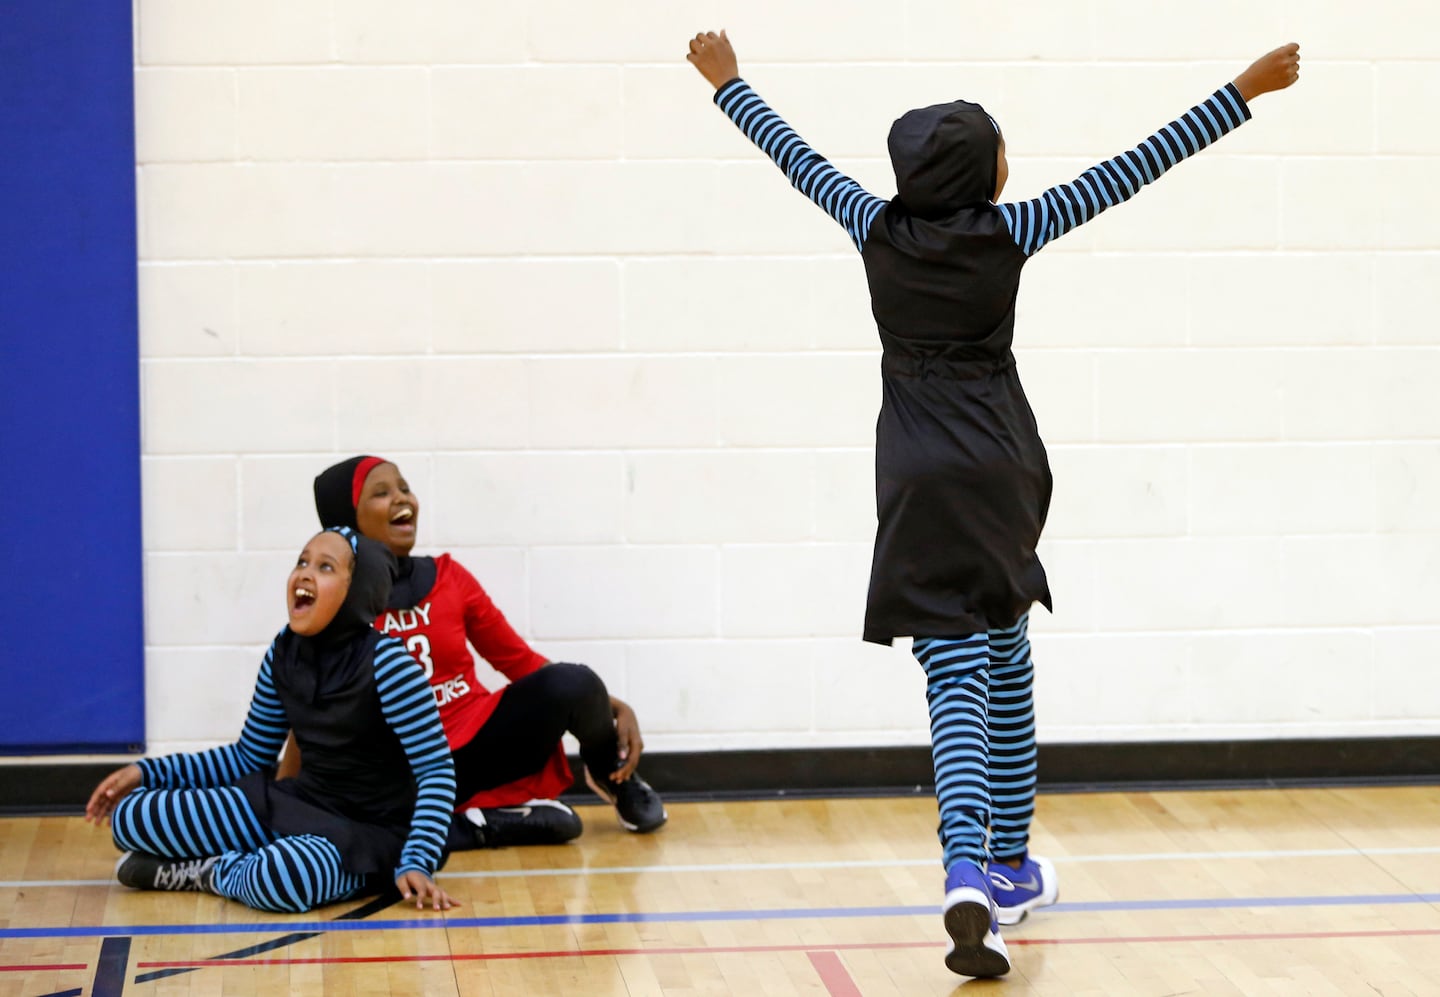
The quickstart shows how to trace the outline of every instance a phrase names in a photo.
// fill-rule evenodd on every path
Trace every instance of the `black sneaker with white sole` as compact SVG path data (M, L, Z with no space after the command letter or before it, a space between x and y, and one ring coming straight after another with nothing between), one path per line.
M546 845L563 844L579 836L584 828L581 819L573 809L558 800L548 799L532 799L521 805L498 808L471 808L453 817L448 843L451 851L531 845Z
M666 823L668 816L659 794L637 774L633 774L626 780L619 783L612 783L615 806L620 823L626 830L636 833L650 833Z
M128 851L122 854L115 867L116 878L123 885L137 889L152 890L214 892L214 868L218 861L217 857L183 860L162 858L140 852Z
M622 827L634 833L648 833L661 827L669 819L663 803L657 792L636 773L623 782L617 783L607 780L602 784L587 768L584 773L586 783L596 794L616 808L618 820Z

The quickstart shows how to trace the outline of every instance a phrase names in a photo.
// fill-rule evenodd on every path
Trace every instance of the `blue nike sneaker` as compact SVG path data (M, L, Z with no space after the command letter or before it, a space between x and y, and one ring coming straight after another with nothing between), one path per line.
M958 975L981 978L999 977L1009 973L1011 966L1006 946L1000 935L995 906L992 900L986 875L977 867L967 862L962 862L947 874L943 918L945 927L953 943L945 958L946 967Z
M1019 924L1031 910L1052 905L1058 900L1058 880L1053 863L1047 859L1027 854L1018 870L1007 864L993 860L987 863L987 874L992 896L997 909L998 922L1002 925Z

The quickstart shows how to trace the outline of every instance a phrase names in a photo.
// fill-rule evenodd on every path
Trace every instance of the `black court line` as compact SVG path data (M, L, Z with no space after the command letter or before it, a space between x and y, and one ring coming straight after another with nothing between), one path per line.
M56 992L43 995L39 997L83 997L83 988L76 988L69 990Z
M287 947L324 934L320 931L309 931L289 934L261 943L211 957L207 962L221 962L225 960L241 959ZM338 916L335 920L354 920L365 919L393 905L399 895L382 894L361 906ZM189 967L170 968L137 975L133 981L137 984L146 983L161 979L196 971L207 967L193 966ZM100 997L100 992L97 988L94 997Z
M124 989L131 944L131 937L109 937L102 940L92 991L92 997L120 997Z

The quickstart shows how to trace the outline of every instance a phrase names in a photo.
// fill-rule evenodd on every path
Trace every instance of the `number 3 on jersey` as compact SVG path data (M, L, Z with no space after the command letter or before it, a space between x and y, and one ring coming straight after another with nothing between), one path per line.
M431 647L427 636L423 634L415 634L406 640L406 648L421 665L427 679L430 683L437 707L443 707L463 696L470 695L472 688L462 674L445 680L438 684L434 683L434 665L431 655Z
M425 634L415 634L406 640L406 648L413 657L421 664L427 681L433 678L434 670L434 664L430 656L431 648L428 638Z

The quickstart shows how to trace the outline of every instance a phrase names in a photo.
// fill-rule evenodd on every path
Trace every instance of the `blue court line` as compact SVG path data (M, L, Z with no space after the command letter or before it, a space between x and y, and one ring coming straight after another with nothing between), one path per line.
M939 904L901 906L796 908L741 910L648 912L493 917L455 917L450 915L379 921L291 921L219 924L61 926L25 928L0 928L0 939L232 934L321 931L428 930L466 928L491 928L640 923L677 923L931 916L939 913ZM1100 901L1056 904L1048 910L1059 913L1122 912L1177 910L1440 904L1440 893Z

